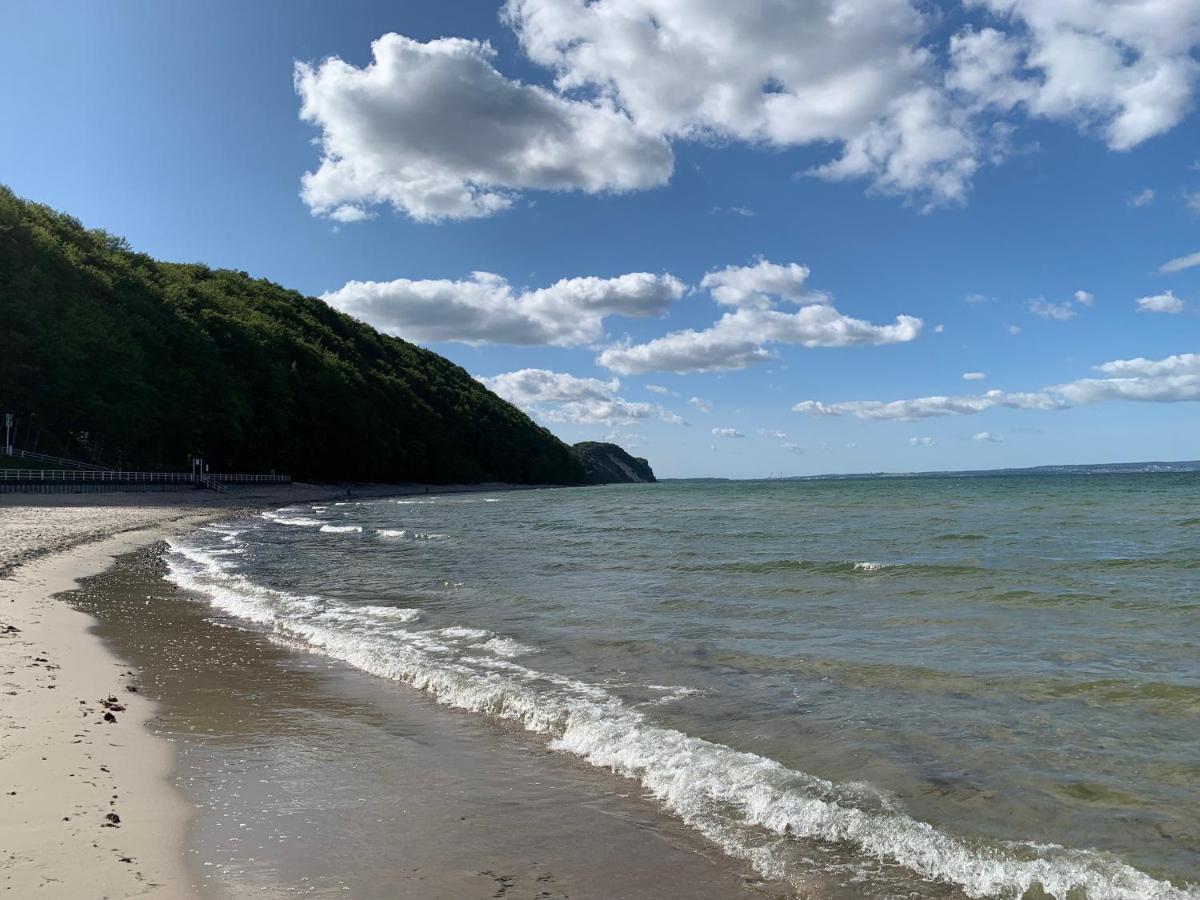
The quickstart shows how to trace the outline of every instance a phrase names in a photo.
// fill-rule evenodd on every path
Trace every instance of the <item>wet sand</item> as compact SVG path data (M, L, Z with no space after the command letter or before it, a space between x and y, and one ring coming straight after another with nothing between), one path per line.
M154 726L175 745L177 784L195 809L186 843L188 868L207 896L347 896L367 898L561 898L754 897L791 895L760 880L640 796L635 783L582 766L501 725L438 706L422 694L242 629L214 614L211 606L162 580L160 555L152 548L121 558L110 572L89 580L66 600L98 618L97 634L138 669L142 690L160 701Z

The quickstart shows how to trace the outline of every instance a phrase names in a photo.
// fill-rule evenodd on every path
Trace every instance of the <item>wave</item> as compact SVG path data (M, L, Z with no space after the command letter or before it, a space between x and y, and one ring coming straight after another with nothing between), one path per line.
M962 575L977 574L983 570L978 566L966 564L830 560L774 559L770 560L724 563L674 564L670 568L675 571L716 572L735 574L764 575L778 573L796 572L823 575L870 575L915 576Z
M280 515L286 510L280 510L275 512L265 512L259 513L260 517L276 524L291 526L306 527L316 527L324 524L323 520L313 518L304 516L296 516Z
M765 758L659 725L603 687L520 665L498 652L487 658L461 653L511 638L463 625L431 630L404 629L404 616L388 607L361 607L316 597L300 597L257 585L184 544L171 542L168 576L180 586L206 595L215 608L269 627L277 638L340 659L366 672L424 690L442 704L506 719L548 739L551 747L640 782L665 808L735 857L746 859L765 877L786 878L789 837L853 848L870 860L902 866L927 879L956 885L970 897L1017 897L1036 888L1055 898L1198 900L1200 889L1174 887L1103 853L1028 842L982 843L959 837L908 816L885 798L860 786L832 783ZM765 845L755 836L764 830L781 838ZM396 615L389 628L378 627L379 615Z
M333 533L361 533L363 530L362 526L356 525L346 525L342 526L329 524L322 524L320 528L320 532Z
M448 535L437 533L430 533L414 531L410 531L406 529L399 529L377 528L375 531L375 535L382 538L409 538L413 540L438 540L445 539Z

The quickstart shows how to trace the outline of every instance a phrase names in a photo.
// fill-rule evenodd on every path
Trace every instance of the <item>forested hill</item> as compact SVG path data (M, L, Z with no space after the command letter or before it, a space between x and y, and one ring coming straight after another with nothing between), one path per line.
M71 217L20 199L0 186L0 411L17 413L16 446L127 468L184 470L190 454L202 455L215 471L282 472L303 479L377 481L575 483L585 480L582 466L569 447L473 379L466 371L430 351L379 333L316 300L240 272L160 262L132 250L123 239L85 228Z

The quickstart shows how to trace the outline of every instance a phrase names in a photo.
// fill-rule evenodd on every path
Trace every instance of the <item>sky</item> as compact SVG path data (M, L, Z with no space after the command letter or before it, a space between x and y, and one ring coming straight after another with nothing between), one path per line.
M11 0L0 7L0 182L164 259L239 269L318 297L369 324L442 353L566 440L616 440L667 477L752 477L1200 458L1200 3L1195 0L743 0L448 0L444 2L43 2Z

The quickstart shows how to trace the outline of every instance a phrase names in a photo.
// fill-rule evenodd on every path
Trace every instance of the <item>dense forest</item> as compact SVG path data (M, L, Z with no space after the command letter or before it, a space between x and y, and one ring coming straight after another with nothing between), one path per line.
M204 456L214 471L280 472L302 480L345 481L576 483L585 480L582 465L570 448L446 359L399 339L386 336L314 299L240 272L161 262L133 251L125 240L81 225L75 218L21 199L0 186L0 412L16 412L16 446L128 469L186 470L190 455Z

